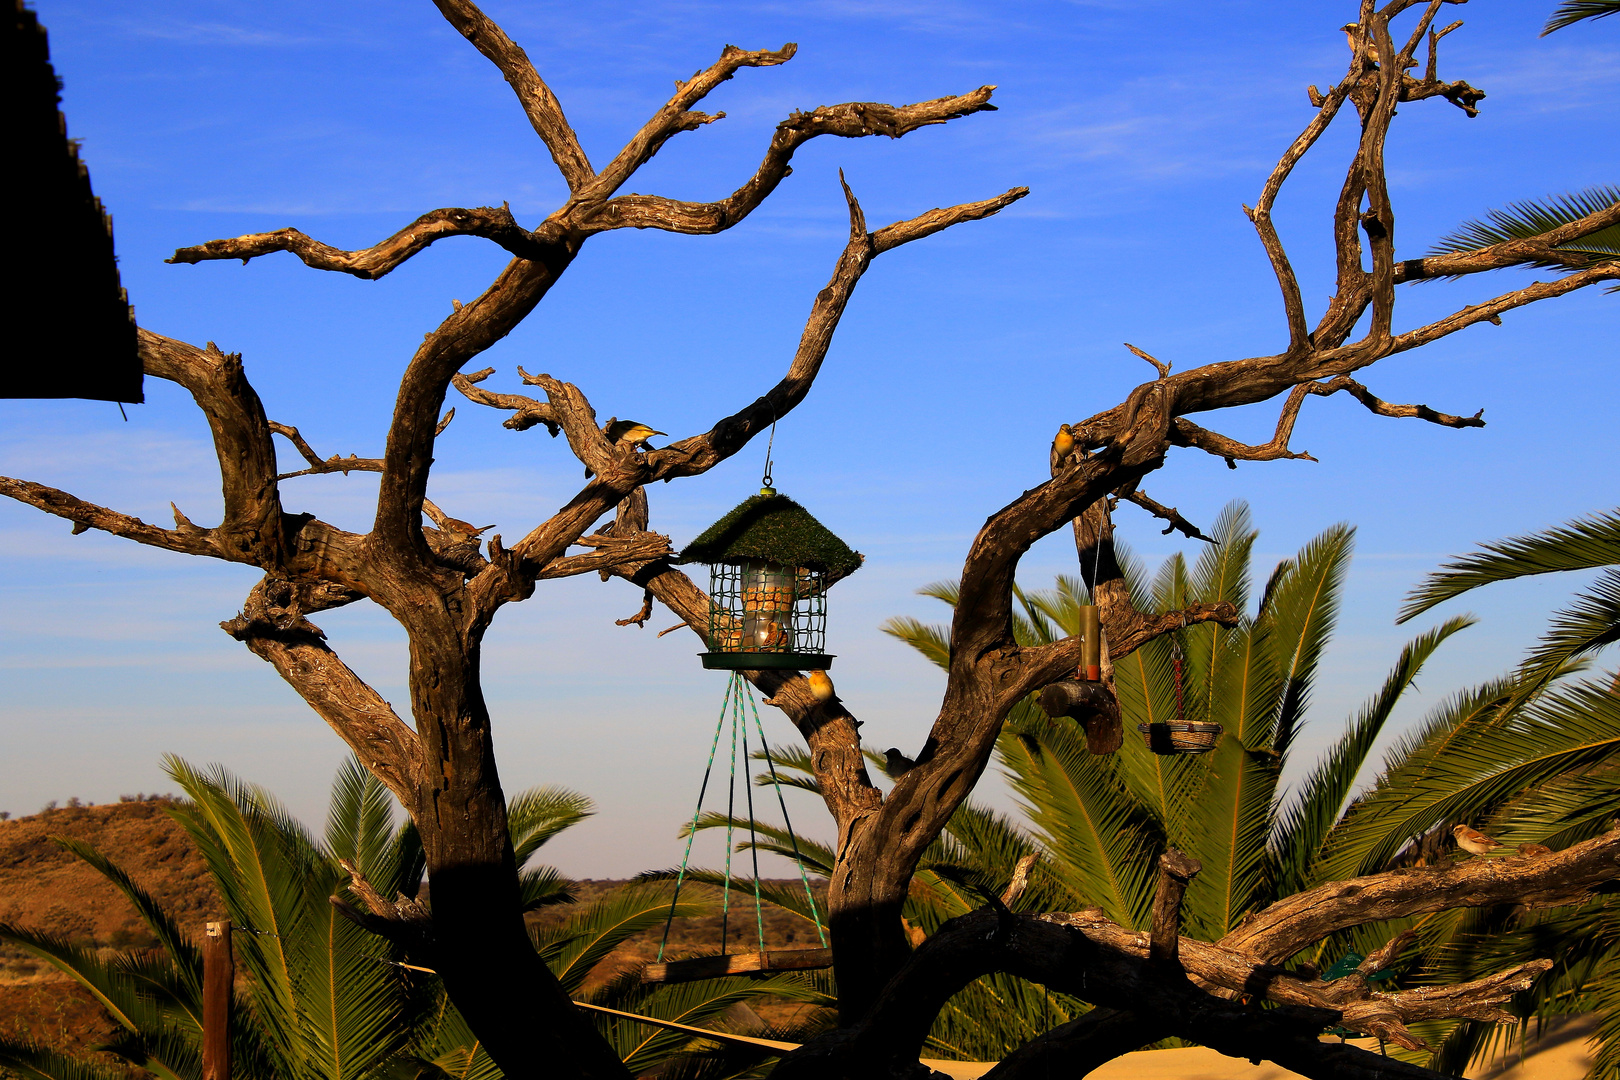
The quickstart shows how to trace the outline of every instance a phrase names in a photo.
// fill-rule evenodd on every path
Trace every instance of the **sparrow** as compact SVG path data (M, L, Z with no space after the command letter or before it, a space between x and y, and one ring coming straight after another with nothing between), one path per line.
M818 701L823 702L834 700L835 694L833 683L824 670L817 669L808 672L808 682L811 693Z
M1066 423L1061 425L1052 443L1050 455L1050 464L1054 471L1064 464L1075 449L1075 439L1071 426Z
M1552 849L1545 845L1537 843L1521 843L1518 847L1519 855L1530 857L1537 857L1552 854Z
M897 778L909 771L915 766L915 761L904 754L897 748L892 747L885 750L885 770L891 778Z
M655 435L666 435L667 433L653 429L649 426L632 420L620 420L610 419L603 432L610 444L621 444L633 447L645 444L649 438ZM594 475L593 471L588 465L585 470L585 477L589 478Z
M1500 846L1496 840L1483 833L1476 830L1465 824L1458 824L1452 830L1459 847L1475 855L1483 855Z
M477 539L483 532L495 527L494 524L476 528L466 521L449 516L428 500L424 499L424 511L440 530L462 541Z

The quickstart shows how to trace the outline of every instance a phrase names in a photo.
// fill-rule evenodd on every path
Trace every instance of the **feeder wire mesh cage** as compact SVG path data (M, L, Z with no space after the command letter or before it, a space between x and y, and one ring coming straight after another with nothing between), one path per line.
M726 669L826 669L834 658L826 652L826 593L831 584L860 567L862 559L801 506L767 487L720 519L682 551L680 561L710 564L708 651L702 655L704 667Z

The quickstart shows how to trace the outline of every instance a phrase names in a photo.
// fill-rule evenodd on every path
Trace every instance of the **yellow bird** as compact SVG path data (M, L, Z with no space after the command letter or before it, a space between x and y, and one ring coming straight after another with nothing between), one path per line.
M1483 855L1500 846L1495 839L1465 824L1459 824L1454 827L1453 832L1459 847L1475 855Z
M1341 28L1346 35L1350 50L1354 53L1358 44L1358 38L1361 32L1360 24L1352 23ZM1379 50L1375 41L1370 38L1367 41L1366 58L1375 63L1380 62Z
M630 420L618 420L614 418L604 427L604 434L610 444L622 444L634 447L644 445L652 436L667 434L642 423ZM587 465L584 475L587 479L594 475L593 470Z
M823 702L834 700L836 696L833 683L825 671L819 669L808 672L808 681L811 693L818 701Z
M1061 425L1052 443L1050 458L1051 468L1055 471L1064 464L1075 449L1076 442L1071 425L1066 423Z

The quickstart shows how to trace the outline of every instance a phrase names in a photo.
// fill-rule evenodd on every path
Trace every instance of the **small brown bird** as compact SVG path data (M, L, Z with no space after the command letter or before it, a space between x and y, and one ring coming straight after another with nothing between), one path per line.
M653 429L649 426L635 421L612 418L604 429L604 434L610 443L616 445L622 444L633 447L644 445L653 435L666 435L667 433ZM585 475L588 479L595 473L588 465L585 470Z
M885 750L885 770L891 778L897 778L909 771L915 766L915 761L907 756L895 746Z
M808 674L808 682L812 694L818 701L823 702L834 700L836 696L833 684L825 670L811 670Z
M1061 425L1053 441L1050 454L1050 467L1055 471L1063 465L1074 451L1076 442L1071 425L1066 423Z
M1520 855L1528 857L1537 857L1552 854L1552 849L1545 845L1537 843L1522 843L1517 846Z
M494 524L482 527L474 527L469 523L446 514L429 500L424 499L424 511L440 530L459 540L464 541L476 539L483 532L495 527Z
M1465 824L1458 823L1452 830L1459 847L1475 855L1483 855L1500 846L1495 839Z

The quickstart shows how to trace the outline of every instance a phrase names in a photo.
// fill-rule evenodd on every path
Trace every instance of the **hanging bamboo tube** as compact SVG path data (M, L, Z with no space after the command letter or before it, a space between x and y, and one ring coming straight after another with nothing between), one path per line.
M1101 680L1101 632L1098 611L1096 605L1086 604L1079 607L1080 619L1081 653L1080 670L1081 676L1088 681L1096 682Z

